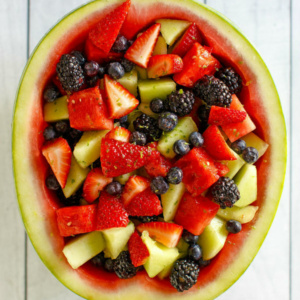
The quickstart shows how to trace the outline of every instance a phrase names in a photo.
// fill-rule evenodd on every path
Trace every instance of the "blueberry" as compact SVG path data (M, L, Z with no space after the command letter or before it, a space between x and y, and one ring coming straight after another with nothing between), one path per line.
M259 153L258 155L258 151L255 148L251 147L247 147L243 150L242 154L243 158L247 163L252 164L250 163L255 163L258 159Z
M124 36L120 35L119 35L113 45L111 49L112 52L121 52L126 51L128 46L128 42L126 38Z
M207 123L208 121L208 120L210 112L210 107L205 105L201 105L201 107L200 105L197 112L199 119L202 121L200 122Z
M51 126L47 126L49 127L46 127L43 133L44 139L47 141L53 139L57 137L57 133L53 127Z
M96 75L95 76L87 78L86 81L89 87L95 87L98 83L99 77L100 76Z
M154 193L159 195L164 194L168 191L169 187L169 185L162 176L157 176L159 177L155 177L151 182L151 189Z
M186 230L184 230L182 236L182 237L184 240L186 242L190 244L196 244L199 238L199 236L195 235L194 235L188 231Z
M84 68L84 70L87 76L92 77L96 76L98 73L99 69L99 65L98 63L94 61L90 61L90 62L85 63Z
M245 150L246 146L246 142L244 140L240 139L237 140L231 144L231 146L232 150L236 152L238 154L243 154L241 153Z
M147 138L146 134L138 131L136 131L131 134L129 142L134 144L142 146L146 145L147 141Z
M80 51L75 50L71 52L71 55L75 56L80 65L84 65L86 61L86 60L84 56Z
M204 143L204 140L202 135L200 135L202 134L198 132L194 132L190 134L189 138L189 142L195 147L202 147Z
M62 120L60 121L58 121L55 125L55 129L58 133L62 133L63 134L67 132L70 128L68 121Z
M134 64L134 63L130 61L125 58L122 58L121 60L121 64L123 67L126 73L127 72L131 72L133 70Z
M235 220L229 220L228 222L227 220L226 227L227 231L234 234L238 233L242 230L242 226L241 223Z
M106 73L106 67L104 66L99 65L99 67L98 74L100 78L103 78Z
M107 185L105 189L107 193L109 193L111 195L120 195L122 192L122 186L119 182L115 181L116 182L111 182L111 183Z
M46 179L46 185L48 189L56 191L60 188L60 184L58 182L55 176L53 175L49 175Z
M188 251L188 256L192 259L196 261L199 261L202 256L202 252L201 247L197 244L192 244L194 245L190 245Z
M154 98L150 103L150 109L155 113L162 113L164 110L164 101L162 99L158 98Z
M179 184L182 180L183 176L183 172L180 168L176 167L172 167L168 172L166 178L168 182L168 183L173 184Z
M51 103L49 102L53 102L58 98L59 98L61 94L56 86L51 84L52 85L47 86L45 90L44 89L43 97L46 102Z
M158 127L162 130L166 132L172 131L178 123L178 118L176 114L169 112L164 112L162 113L161 113L158 119Z
M111 258L107 258L104 263L104 267L106 271L110 272L114 272L114 263L112 259Z
M108 65L108 73L111 77L115 79L119 79L123 77L125 75L125 71L122 65L118 62L113 62Z
M184 140L178 140L174 143L173 148L174 152L177 154L181 155L185 155L190 151L190 147L189 143L188 143Z

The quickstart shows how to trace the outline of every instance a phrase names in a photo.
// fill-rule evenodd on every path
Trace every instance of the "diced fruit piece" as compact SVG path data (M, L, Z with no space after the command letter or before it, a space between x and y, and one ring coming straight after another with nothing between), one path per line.
M227 161L222 161L222 165L223 164L229 168L229 172L226 175L226 177L228 177L231 179L235 176L245 163L245 162L238 154L233 151L232 152L233 154L236 158L236 160L230 160L232 161L225 160Z
M65 237L83 233L87 233L93 231L95 231L96 227L96 216L97 208L95 204L91 205L79 206L73 206L60 208L56 210L58 228L61 236Z
M108 139L113 139L124 142L129 142L129 140L131 133L128 129L121 127L117 126L119 127L116 127L106 134L105 138Z
M147 70L148 70L148 77L151 78L156 78L180 72L183 68L183 64L182 60L178 55L170 54L166 54L164 55L157 55L153 56L150 58Z
M177 155L176 154L173 149L173 146L176 141L181 139L186 141L187 142L188 142L190 134L195 131L199 131L195 123L191 117L184 117L180 119L179 120L177 126L172 131L164 133L161 137L158 143L157 150L163 155L168 158L173 158Z
M188 28L180 39L175 45L172 51L172 54L176 54L180 56L180 57L184 57L184 56L193 45L196 42L201 43L202 39L198 28L196 24L192 23Z
M179 256L178 248L169 248L151 239L147 231L142 232L142 239L144 243L147 247L150 254L149 258L144 265L144 267L149 277L152 278L154 277L163 270L168 267L172 266Z
M236 160L236 158L233 152L228 145L224 139L224 138L220 131L216 125L210 125L205 131L203 134L204 142L204 146L206 150L214 159L219 160Z
M184 66L183 70L179 73L175 74L173 78L176 83L188 87L193 87L199 79L206 75L213 75L217 69L221 67L221 65L216 58L214 58L208 50L196 42L190 49L186 54L183 59Z
M147 69L143 68L139 66L136 66L137 74L138 72L138 77L140 80L144 80L148 79Z
M143 231L147 231L148 232L150 237L156 241L170 248L176 247L181 237L183 229L183 227L179 225L173 223L161 222L150 222L146 223L142 223L137 226L137 230L142 233Z
M257 198L257 170L255 165L245 164L242 168L237 174L234 178L234 180L240 192L240 198L234 205L238 207L244 207L250 204L256 200Z
M185 185L187 189L191 194L195 196L199 195L207 189L219 179L218 170L215 166L212 158L206 153L204 149L200 148L193 148L188 154L184 156L176 162L175 166L179 167L183 172L183 179L182 181Z
M258 152L259 156L259 159L265 153L269 146L269 145L260 138L255 134L252 132L242 138L246 143L247 147L251 147L255 148Z
M218 212L219 205L213 202L208 198L200 196L194 197L190 194L187 191L183 196L181 200L174 220L176 224L179 224L183 226L183 228L195 235L199 235L203 232L204 228L208 225Z
M138 106L139 102L134 96L119 83L107 75L105 75L104 78L105 89L107 96L108 100L109 116L116 119L120 118L128 114L134 110Z
M208 124L212 124L220 126L235 123L239 123L245 120L247 113L244 111L222 107L216 106L212 106L210 110L209 118L208 120Z
M145 68L147 68L149 60L152 54L157 40L159 35L160 28L160 24L154 24L148 29L139 36L129 48L126 52L124 57L129 60L133 62L139 66Z
M259 207L257 206L253 206L249 205L241 208L233 206L234 207L223 209L219 209L217 216L227 221L230 220L234 220L238 221L242 224L244 224L250 222L254 217Z
M50 166L55 176L62 188L65 188L67 180L70 170L72 154L70 147L67 141L61 137L54 140L47 142L42 148L42 154L46 159Z
M249 133L254 130L255 130L256 126L255 125L250 118L248 114L247 115L246 119L243 121L244 122L225 125L222 126L222 129L225 133L231 142L233 142L241 138ZM232 101L229 109L233 109L246 112L243 106L240 102L236 95L232 95Z
M190 22L183 20L164 19L160 19L155 22L161 24L161 30L160 28L161 33L165 40L168 45L172 46L175 42L184 32L189 26Z
M143 265L144 265L148 258L150 254L147 247L146 246L137 232L134 232L131 236L128 242L128 248L130 255L131 260L133 265L136 267Z
M124 249L131 235L133 234L134 230L134 225L131 221L126 227L115 228L107 229L102 231L104 238L106 242L106 249L112 259L116 259L118 256Z
M205 228L203 232L200 236L198 242L202 250L202 256L203 260L209 260L216 256L221 250L223 247L225 243L227 238L228 232L226 229L226 222L216 216L216 217L212 219L211 223Z
M104 188L107 185L112 182L112 178L108 178L103 175L101 168L94 168L88 174L83 186L83 196L86 201L90 203L94 201L99 197L100 193Z
M113 120L109 119L106 104L104 103L98 87L95 87L87 89L72 94L69 99L68 107L70 123L71 127L83 131L89 130L112 129L113 127Z
M63 96L53 101L54 102L45 103L44 108L44 120L47 122L56 122L61 120L65 120L69 119L68 105L67 100L67 96Z
M153 51L153 56L158 55L162 55L167 54L167 44L165 40L162 36L159 36L156 43L155 47Z
M130 7L131 2L132 1L128 0L122 4L108 14L98 23L96 27L89 32L89 38L93 43L97 47L104 52L108 53L112 47L119 33L123 23L124 22Z
M155 113L151 110L150 105L151 104L145 103L142 102L138 107L138 110L153 118L157 119L158 118L158 114Z
M63 252L69 263L74 270L81 266L88 261L104 250L105 246L105 241L101 232L94 231L74 238L67 243L63 249Z
M117 80L119 83L133 95L136 97L137 97L137 91L138 77L137 72L134 68L131 72L125 73L125 75L121 78Z
M118 176L113 179L123 185L125 185L131 176L133 176L137 174L137 173L136 169L135 171L133 171L129 173Z
M214 162L214 164L218 171L218 175L221 177L225 176L229 171L229 169L226 165L225 163L219 162Z

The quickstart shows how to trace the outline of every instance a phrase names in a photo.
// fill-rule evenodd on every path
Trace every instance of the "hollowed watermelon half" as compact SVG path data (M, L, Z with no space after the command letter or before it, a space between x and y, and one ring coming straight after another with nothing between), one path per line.
M286 163L286 135L284 119L278 95L275 86L268 70L260 56L250 43L230 21L209 7L191 0L133 0L128 17L123 26L122 32L130 39L157 19L166 18L186 19L197 24L207 45L213 48L213 54L225 64L231 65L241 74L245 84L240 99L257 127L257 132L270 146L263 159L258 164L258 199L256 204L260 207L253 222L244 225L242 233L235 235L230 235L225 246L209 267L200 272L198 283L191 289L183 293L178 293L170 284L168 280L150 279L145 272L139 272L137 276L128 280L118 279L116 275L97 269L88 263L76 270L68 264L62 252L64 240L58 233L55 210L58 206L55 196L45 186L48 167L41 153L43 139L42 132L46 125L43 119L43 103L42 96L43 90L55 72L55 67L61 55L81 45L86 38L88 30L104 16L123 1L117 0L104 1L93 1L69 14L47 33L33 53L24 71L16 99L13 127L13 156L14 172L18 201L25 226L32 243L40 257L52 273L66 286L79 295L87 299L167 299L213 299L232 285L242 274L253 260L265 237L275 215L283 187Z

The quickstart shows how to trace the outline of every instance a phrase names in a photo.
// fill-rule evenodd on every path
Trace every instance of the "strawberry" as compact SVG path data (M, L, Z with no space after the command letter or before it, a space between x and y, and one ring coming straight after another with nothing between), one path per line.
M204 146L206 150L214 159L219 160L236 160L236 158L233 152L228 145L225 140L222 134L216 125L210 125L205 131L203 134L204 142Z
M108 101L109 113L109 117L114 119L118 119L130 113L139 105L139 101L126 89L119 83L115 80L114 80L109 76L105 74L104 79L105 89Z
M181 56L179 57L184 57L184 56L193 45L196 42L201 43L202 39L198 28L196 24L194 23L189 26L189 27L178 42L175 45L172 51L172 54L175 54Z
M112 178L108 178L103 175L101 168L93 168L88 174L83 186L83 196L86 201L90 203L94 201L99 197L100 193L104 188L106 185L112 182Z
M86 89L75 93L70 96L68 104L69 118L71 127L83 131L90 130L113 129L113 120L108 118L107 110L106 105L103 100L98 86L92 88Z
M147 247L143 242L141 238L137 232L135 231L131 236L128 242L128 248L130 256L132 263L135 267L138 267L145 264L147 260L150 255L149 251Z
M119 33L123 23L124 22L130 8L131 0L128 0L119 6L107 15L98 23L96 27L89 32L89 38L93 44L105 53L108 53L113 45Z
M218 175L221 177L225 176L229 171L228 165L227 167L224 163L223 163L215 161L214 164L218 171Z
M106 134L105 138L109 139L113 139L124 142L129 142L130 137L131 133L128 129L121 127L117 126L119 127L116 127Z
M187 191L183 196L181 200L174 220L176 224L179 224L183 226L183 228L195 235L200 235L203 231L206 226L210 224L211 220L215 217L220 207L219 205L213 202L208 198L200 196L194 197L190 194Z
M183 228L182 226L172 223L162 222L150 222L148 223L142 223L137 226L137 230L140 232L146 231L148 232L150 237L166 246L170 248L176 247L180 239L182 234Z
M57 222L60 235L65 237L83 233L91 232L96 230L96 216L97 208L96 210L97 204L92 205L76 206L64 207L56 210L57 218Z
M157 156L157 151L154 151L150 148L136 145L119 141L113 139L109 139L103 138L101 144L101 154L100 154L102 170L105 176L110 177L116 177L124 174L129 173L143 166L153 157Z
M213 75L217 69L221 67L221 65L217 59L213 57L209 51L198 43L196 42L190 49L186 54L183 59L184 67L180 73L176 73L173 78L176 83L188 87L193 87L199 79L206 75Z
M104 191L103 191L100 196L97 211L96 230L101 230L118 227L126 227L129 222L128 215L123 206L120 202L116 197L111 195Z
M147 69L148 73L148 78L156 78L176 73L181 72L183 68L183 64L182 60L178 55L170 54L166 54L164 55L156 55L151 57L149 61Z
M65 139L61 137L48 142L42 147L42 153L44 157L45 157L61 187L64 188L66 184L68 175L70 170L72 156L72 152L68 143Z
M152 54L160 32L160 24L158 23L153 25L140 35L135 41L129 48L126 52L124 57L129 60L140 66L140 67L147 68L148 64L149 61Z
M152 192L151 188L149 187L142 192L138 194L131 200L126 209L126 210L130 216L150 216L159 215L163 212L160 200L156 194Z
M244 121L247 115L248 114L244 111L216 106L212 106L210 110L209 118L208 120L208 124L221 125L225 125L234 123L238 123Z

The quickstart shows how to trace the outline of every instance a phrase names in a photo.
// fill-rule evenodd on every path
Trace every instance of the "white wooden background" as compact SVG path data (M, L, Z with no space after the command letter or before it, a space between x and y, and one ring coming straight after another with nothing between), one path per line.
M235 285L217 299L221 300L284 299L300 299L300 191L299 177L300 167L300 142L298 136L300 129L300 103L299 99L300 89L300 33L300 0L206 0L207 4L220 11L237 24L258 49L268 66L277 85L286 119L289 142L289 160L284 191L277 215L263 246L251 266ZM15 94L20 76L28 56L46 31L51 27L66 13L87 2L86 0L0 0L0 7L0 155L1 159L0 180L0 299L19 300L77 300L81 299L61 285L50 273L37 256L25 234L15 198L12 174L10 137L11 133L11 120Z

